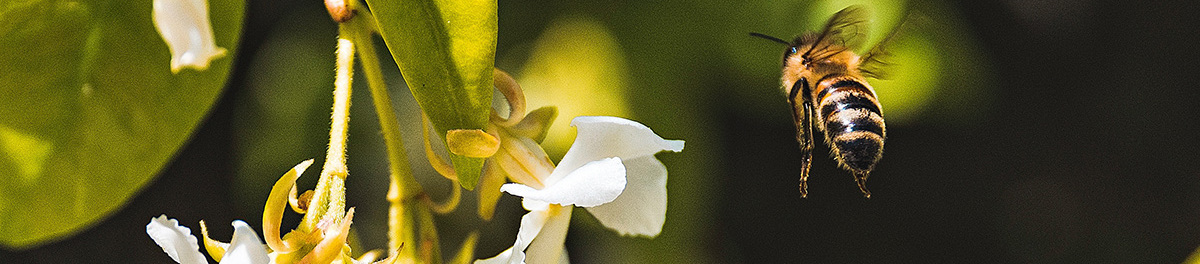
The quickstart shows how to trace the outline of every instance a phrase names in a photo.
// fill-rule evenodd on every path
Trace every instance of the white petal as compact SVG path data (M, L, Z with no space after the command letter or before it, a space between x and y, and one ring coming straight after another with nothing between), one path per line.
M528 211L547 211L550 204L539 200L527 199L522 199L522 203L523 207Z
M525 214L522 218L514 246L489 259L478 260L474 263L502 264L503 263L516 264L525 263L525 249L529 247L531 241L537 237L549 219L549 210L535 210Z
M531 264L549 264L558 263L563 257L562 255L565 250L564 244L568 229L571 216L572 206L551 206L548 217L549 217L541 231L528 247L526 251L525 262Z
M667 192L666 188L667 176L666 167L652 155L625 161L628 182L626 190L612 202L586 209L604 225L623 235L638 235L654 237L660 233L665 220L667 205Z
M230 245L220 263L225 264L268 264L270 261L266 251L266 247L259 239L255 231L250 228L246 223L240 220L236 220L231 224L234 228L234 234Z
M224 56L226 50L216 46L213 31L210 23L207 4L205 0L153 0L153 14L154 24L168 46L172 54L171 65L172 72L176 73L184 67L190 67L199 70L206 70L210 61Z
M626 185L625 168L620 159L614 157L591 162L573 171L565 178L540 190L521 184L506 184L501 187L502 191L529 199L541 201L553 204L566 205L575 205L589 207L611 202L619 196Z
M685 142L677 140L665 140L657 135L649 128L637 122L617 117L599 116L581 116L573 119L571 125L577 127L578 131L576 139L557 167L545 181L548 186L561 179L574 170L589 162L611 157L617 157L627 160L651 155L664 150L677 152L682 150Z
M199 248L197 240L191 233L190 229L184 226L179 226L177 219L168 219L165 215L154 218L147 224L146 229L147 234L174 260L178 263L185 264L198 264L207 263L206 258L199 252Z
M508 264L512 257L513 248L510 247L504 251L493 257L492 258L475 260L473 263L476 264Z

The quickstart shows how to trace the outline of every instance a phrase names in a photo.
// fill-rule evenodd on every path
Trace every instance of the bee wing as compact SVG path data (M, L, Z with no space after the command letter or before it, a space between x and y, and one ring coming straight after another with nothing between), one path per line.
M905 42L900 39L908 35L914 30L925 22L918 14L910 14L879 43L861 57L859 68L860 73L865 77L880 79L888 79L890 74L889 69L893 68L894 55L892 51L898 43Z
M868 11L863 6L857 5L853 5L843 9L832 16L827 22L817 39L814 45L817 45L809 52L816 51L822 54L810 54L809 58L821 58L825 56L835 54L846 49L831 49L831 47L839 46L851 49L856 49L861 46L865 39L868 32L869 26L868 20L870 15Z

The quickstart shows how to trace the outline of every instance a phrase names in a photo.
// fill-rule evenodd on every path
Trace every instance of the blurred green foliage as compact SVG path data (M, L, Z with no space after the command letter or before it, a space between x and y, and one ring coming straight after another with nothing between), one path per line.
M336 24L331 21L311 18L326 15L323 10L310 9L283 15L279 23L263 38L260 51L246 62L241 70L251 77L244 84L232 89L233 123L234 179L234 193L240 202L234 205L242 215L254 215L260 213L273 183L294 164L310 158L317 158L317 164L322 164L329 137L330 107L332 99L336 37ZM298 190L312 189L318 178L310 175L302 175L298 180ZM351 122L357 122L358 113L371 113L359 111L361 107L352 107ZM369 105L369 100L364 103L351 105Z
M574 140L576 132L568 123L577 116L608 116L629 117L627 98L627 71L622 50L612 35L600 22L588 17L566 17L555 20L535 42L531 54L516 78L524 90L529 110L547 106L556 106L559 114L542 145L550 156L559 159L565 154Z
M0 181L0 245L15 248L32 247L76 232L114 211L158 173L185 141L220 93L230 69L233 56L217 60L205 71L184 70L178 74L171 74L169 63L171 54L152 23L150 2L146 1L4 1L0 6L0 58L0 139L4 155L0 160L0 174L10 178ZM240 0L212 0L209 7L218 46L235 53L241 32L244 2Z

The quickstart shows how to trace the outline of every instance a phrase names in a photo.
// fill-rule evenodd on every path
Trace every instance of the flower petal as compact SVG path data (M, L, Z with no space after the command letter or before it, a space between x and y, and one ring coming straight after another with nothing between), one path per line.
M566 177L559 181L540 190L521 184L506 184L501 187L502 191L529 199L537 200L553 204L566 205L575 205L587 207L595 206L610 202L618 197L626 185L625 168L620 159L614 157L590 162L572 172Z
M647 156L625 161L628 182L627 187L623 193L613 201L599 206L587 208L587 210L603 224L623 235L638 235L654 237L660 233L665 220L667 205L667 192L666 188L667 176L667 168L653 156Z
M165 215L154 218L147 224L146 229L147 234L175 261L182 264L200 264L207 263L206 258L199 252L199 248L197 240L191 233L190 229L184 226L179 226L177 219L168 219Z
M340 256L346 246L346 242L355 212L355 208L351 207L347 212L343 219L335 223L330 223L328 227L323 228L323 238L299 263L331 263L336 257Z
M501 138L501 149L490 159L498 164L513 181L537 188L544 188L543 180L551 174L554 168L554 164L550 160L548 156L538 143L529 138L516 137L502 129L497 132Z
M259 239L255 231L250 228L244 221L236 220L231 223L234 228L234 233L228 249L220 262L222 264L267 264L271 262L266 251L266 246Z
M507 264L511 262L512 256L513 248L511 247L491 258L485 259L479 259L472 262L475 264ZM524 263L522 262L516 262L519 263Z
M229 244L221 242L211 239L207 231L205 221L201 220L200 222L201 230L205 248L210 257L219 262L229 246Z
M677 140L665 140L641 123L617 117L599 116L581 116L573 119L571 125L578 128L578 134L573 144L551 175L544 182L548 185L560 180L572 171L589 162L611 157L617 157L627 160L645 156L649 156L664 150L677 152L682 150L685 142Z
M168 46L172 54L171 69L173 73L178 73L182 68L187 67L203 70L207 69L210 61L225 56L226 50L216 46L213 31L209 19L207 3L205 0L154 0L153 5L153 18L156 28Z
M528 211L544 211L549 210L550 203L542 201L530 199L522 199L522 206Z
M557 116L557 108L554 106L541 107L530 112L517 124L507 129L515 136L529 138L539 143L545 139L553 122Z
M524 263L525 255L524 250L529 247L530 243L541 231L549 219L549 210L535 210L525 214L522 218L521 223L514 246L500 253L495 257L474 261L478 264L501 264L505 263L514 264Z
M525 262L533 264L546 263L559 263L562 258L565 251L564 245L573 206L557 206L551 205L548 211L548 219L540 232L526 250Z
M295 189L295 183L299 176L313 163L313 159L308 159L296 165L282 176L277 181L273 186L263 210L263 221L264 237L269 247L273 250L279 252L289 252L295 250L290 245L286 243L281 239L279 234L284 208L288 206L288 200Z
M506 181L507 175L505 171L499 166L497 161L491 160L486 160L482 172L480 182L477 188L479 205L477 209L479 216L486 221L491 219L494 213L496 205L501 195L500 188Z

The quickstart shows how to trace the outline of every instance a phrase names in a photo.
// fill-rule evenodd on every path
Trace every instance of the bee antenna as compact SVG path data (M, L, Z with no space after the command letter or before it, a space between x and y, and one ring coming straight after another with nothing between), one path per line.
M748 34L753 37L757 37L777 42L783 44L787 45L791 45L792 44L788 42L779 38L764 34L760 33L752 32Z

